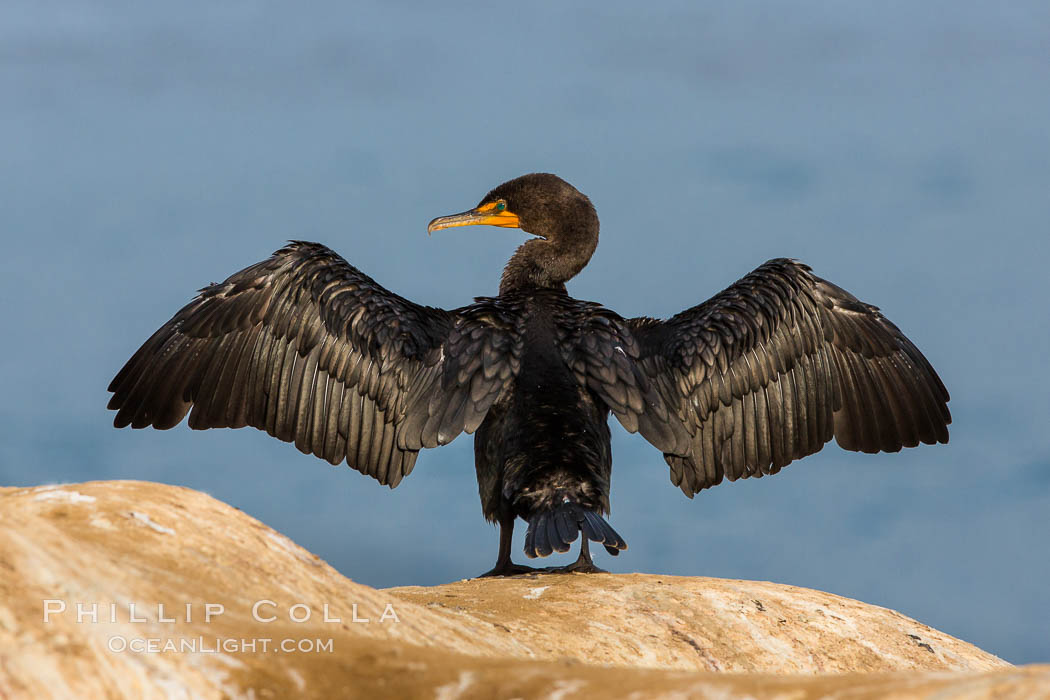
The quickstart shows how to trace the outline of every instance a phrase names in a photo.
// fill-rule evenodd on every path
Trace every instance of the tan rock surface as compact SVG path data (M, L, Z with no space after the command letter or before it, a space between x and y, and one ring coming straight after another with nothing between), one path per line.
M512 635L536 659L568 658L608 665L686 670L782 673L918 670L989 670L1007 665L1002 659L890 610L814 590L766 582L626 574L519 577L493 580L475 579L430 588L412 587L387 589L399 598L477 620L484 620Z
M378 590L350 581L315 556L240 511L190 489L142 482L91 483L0 491L0 698L43 697L594 697L823 697L830 693L858 697L924 697L943 692L953 697L1050 697L1050 666L1014 668L993 656L893 612L819 592L767 583L638 575L560 576L460 582L437 587ZM821 675L771 675L815 671L883 671L916 668L910 672ZM282 639L314 647L311 651L279 650ZM135 645L153 645L154 651L134 651Z

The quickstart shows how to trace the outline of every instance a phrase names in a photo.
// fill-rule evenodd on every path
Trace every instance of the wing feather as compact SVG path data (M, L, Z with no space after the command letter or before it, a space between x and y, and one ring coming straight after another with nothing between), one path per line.
M922 443L948 442L949 394L926 358L876 307L863 303L841 288L812 274L810 268L793 260L779 259L770 261L708 301L662 322L643 317L626 321L637 344L637 364L659 398L648 402L641 415L617 413L615 400L609 404L626 428L636 429L665 454L672 482L689 495L728 479L775 473L792 461L818 451L833 438L845 449L868 452L893 452ZM609 389L605 393L618 400L618 390Z
M337 465L342 461L392 487L412 470L419 449L447 443L464 431L472 432L516 375L521 346L517 309L490 298L452 312L420 306L389 292L327 248L315 243L293 242L267 259L207 288L148 339L111 381L109 408L116 410L115 426L171 428L188 415L191 429L252 426Z

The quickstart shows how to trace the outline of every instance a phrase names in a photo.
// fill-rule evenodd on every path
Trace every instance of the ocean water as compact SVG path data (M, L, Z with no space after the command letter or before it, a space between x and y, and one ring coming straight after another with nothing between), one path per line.
M322 241L391 289L416 301L453 308L496 290L501 266L523 238L514 230L466 228L425 236L429 218L471 207L492 185L528 171L555 171L592 197L603 223L600 250L569 290L624 314L667 316L705 299L772 256L795 257L884 311L926 353L952 393L952 443L889 455L854 455L832 446L770 478L721 485L689 501L670 485L662 457L640 438L614 427L613 524L632 546L620 558L597 557L609 570L764 579L812 587L891 607L1017 663L1050 660L1050 576L1049 285L1050 125L1050 4L1016 2L668 4L655 9L619 1L588 9L559 3L312 3L308 8L246 2L157 4L7 1L0 8L0 202L5 340L0 360L0 485L121 478L148 479L203 489L278 528L356 580L376 586L438 583L478 574L494 562L497 532L480 518L469 435L421 456L412 476L393 492L345 467L332 468L256 431L115 431L105 407L107 382L139 344L200 288L268 255L290 237Z

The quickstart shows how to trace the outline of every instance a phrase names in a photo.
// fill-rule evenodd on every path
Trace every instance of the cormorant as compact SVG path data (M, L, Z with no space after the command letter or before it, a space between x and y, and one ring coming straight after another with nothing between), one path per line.
M451 311L416 304L389 291L320 243L292 242L271 257L205 289L142 345L109 385L116 427L171 429L188 413L191 429L253 426L334 464L343 462L392 488L411 472L419 450L449 443L462 432L475 433L475 463L484 516L501 526L498 559L489 576L531 570L511 562L510 549L515 518L528 522L524 553L531 558L567 551L582 531L581 556L564 570L594 571L587 543L594 540L614 555L628 545L607 522L611 468L609 413L664 453L672 482L689 497L722 481L776 473L793 460L815 453L834 437L844 449L874 453L948 441L948 392L925 357L881 312L790 259L772 259L709 300L665 320L622 317L596 303L572 299L564 285L585 267L597 246L600 222L589 198L553 174L528 174L494 188L472 210L431 220L427 231L478 224L518 228L535 236L520 246L505 267L497 295Z

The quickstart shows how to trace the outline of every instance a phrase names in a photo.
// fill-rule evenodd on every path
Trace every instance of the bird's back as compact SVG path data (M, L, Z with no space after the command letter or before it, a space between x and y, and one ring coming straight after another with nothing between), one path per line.
M477 467L485 513L493 518L498 499L509 501L518 515L528 520L532 513L548 509L569 499L598 512L607 512L611 459L607 406L578 381L567 361L567 338L574 329L581 303L560 292L546 290L530 293L521 304L520 329L523 340L521 365L513 387L495 405L476 436Z

